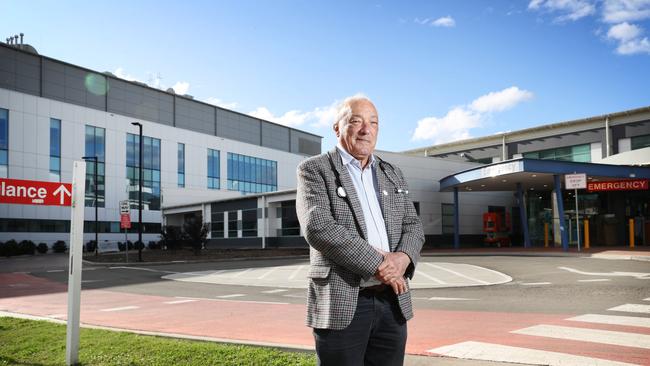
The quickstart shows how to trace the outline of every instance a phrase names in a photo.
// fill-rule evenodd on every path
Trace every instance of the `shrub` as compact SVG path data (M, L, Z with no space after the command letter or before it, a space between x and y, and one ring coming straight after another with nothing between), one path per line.
M0 248L0 255L7 257L18 255L19 250L18 249L18 244L15 240L11 239L3 244Z
M188 241L190 246L194 251L195 254L198 255L205 244L209 227L207 223L203 223L200 219L195 218L186 222L183 226L184 232L186 233Z
M132 241L128 240L127 241L128 250L132 250L134 248L133 243Z
M65 253L66 249L67 251L67 246L65 242L63 240L59 240L55 242L52 247L52 251L55 253Z
M16 254L21 255L25 254L34 255L36 252L36 246L33 241L29 240L22 240L18 245L18 253Z
M126 244L122 242L118 242L118 250L121 251L125 251L126 249Z
M148 246L147 244L148 249L154 250L156 249L160 249L162 245L161 246L161 242L153 241L149 241Z
M42 242L38 244L36 248L39 253L42 254L46 254L49 249L48 245L45 243Z
M86 251L89 252L95 252L96 244L97 243L93 240L92 240L88 242L87 242L85 246Z
M144 246L143 242L139 241L137 241L133 244L133 248L137 250L145 249L144 248Z
M182 244L184 238L184 234L182 232L180 227L171 225L167 225L162 228L161 235L162 239L161 241L164 246L168 249L173 251L179 248Z

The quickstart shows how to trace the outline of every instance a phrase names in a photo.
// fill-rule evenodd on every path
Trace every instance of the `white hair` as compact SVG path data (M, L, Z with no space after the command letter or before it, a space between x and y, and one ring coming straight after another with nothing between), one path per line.
M364 100L372 103L372 101L365 95L361 93L357 93L344 99L338 106L333 125L335 126L342 122L348 122L352 116L352 104L356 102Z

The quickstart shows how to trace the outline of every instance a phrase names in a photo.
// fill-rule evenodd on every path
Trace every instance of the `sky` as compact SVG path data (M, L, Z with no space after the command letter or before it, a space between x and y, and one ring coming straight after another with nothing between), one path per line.
M25 42L35 47L40 54L101 72L108 71L124 79L137 80L162 89L173 87L177 94L190 94L196 99L323 136L323 151L337 144L331 125L337 104L346 97L360 92L369 97L378 108L380 127L377 149L401 151L454 141L650 106L650 0L538 0L484 1L480 0L392 1L262 1L148 1L64 1L0 0L3 16L0 25L0 40L23 31Z

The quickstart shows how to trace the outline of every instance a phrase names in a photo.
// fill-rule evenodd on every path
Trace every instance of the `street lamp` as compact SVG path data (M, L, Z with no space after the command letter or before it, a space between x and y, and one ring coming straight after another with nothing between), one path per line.
M138 182L139 186L138 197L139 204L138 209L138 243L139 241L138 250L138 261L141 262L143 261L142 256L142 249L143 245L142 238L142 197L143 175L143 127L141 123L137 122L132 122L131 124L139 127L139 178ZM128 243L126 249L128 252Z
M99 231L98 224L98 156L85 156L81 158L84 160L94 160L94 190L95 198L94 202L95 212L95 256L98 257L98 229Z

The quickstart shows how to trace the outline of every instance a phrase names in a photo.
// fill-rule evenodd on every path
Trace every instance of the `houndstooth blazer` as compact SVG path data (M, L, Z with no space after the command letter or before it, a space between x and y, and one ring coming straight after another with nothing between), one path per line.
M342 329L350 324L356 309L360 279L373 276L384 257L366 241L367 235L363 212L350 176L337 150L335 150L307 159L300 164L297 170L297 186L296 211L306 239L310 246L310 262L308 294L307 325L313 328ZM376 172L381 206L391 252L400 251L406 253L412 262L405 274L408 279L412 277L424 239L422 226L413 204L407 193L408 189L401 171L390 164L377 162ZM410 290L397 297L403 317L408 320L413 317ZM342 185L347 195L347 199L337 196L337 181L328 158L328 153L332 158L334 168L338 171Z

